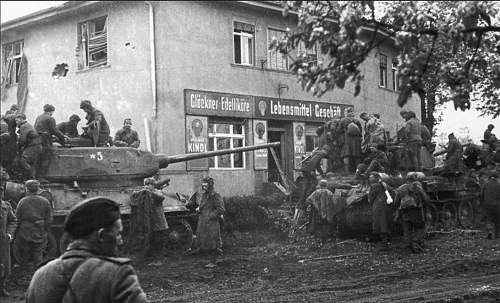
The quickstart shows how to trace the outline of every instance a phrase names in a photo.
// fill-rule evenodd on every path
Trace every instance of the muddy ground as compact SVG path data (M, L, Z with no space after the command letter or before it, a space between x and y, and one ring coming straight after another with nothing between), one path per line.
M284 234L274 229L262 229L248 232L235 232L225 236L225 251L217 267L210 269L204 267L208 262L207 257L202 255L188 256L167 256L165 265L157 267L148 266L143 262L136 262L135 266L142 285L152 302L498 302L500 298L500 240L486 240L483 233L456 231L446 233L432 234L426 243L428 248L421 254L412 254L400 244L400 239L395 238L392 251L379 251L374 243L356 239L330 239L323 243L304 234L294 243L290 243ZM15 269L8 287L14 295L5 303L20 302L30 279Z

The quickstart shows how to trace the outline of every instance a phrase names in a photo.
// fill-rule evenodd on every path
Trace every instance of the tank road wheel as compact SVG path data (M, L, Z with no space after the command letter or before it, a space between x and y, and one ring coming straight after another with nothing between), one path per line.
M193 238L193 231L190 225L186 220L182 219L178 220L172 220L168 221L169 228L166 232L164 244L166 250L181 252L185 251L192 246Z
M474 224L474 212L473 207L470 201L466 200L464 200L460 202L458 209L458 219L461 226L466 229L471 228Z
M457 220L457 211L455 206L451 203L447 203L442 207L441 212L441 221L443 224L445 229L449 229L456 226Z
M439 213L437 207L433 204L429 203L425 203L423 207L424 207L424 219L427 225L432 229L435 227L439 220Z

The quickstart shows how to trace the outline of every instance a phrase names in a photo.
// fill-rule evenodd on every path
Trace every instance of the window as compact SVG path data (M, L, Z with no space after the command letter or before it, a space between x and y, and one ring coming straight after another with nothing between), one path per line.
M254 25L238 22L234 22L234 30L233 34L234 44L234 59L236 64L249 65L254 65L254 41L255 29Z
M107 45L107 16L98 18L78 24L77 37L77 47L78 69L82 69L93 68L106 65L108 52Z
M297 52L298 56L305 55L304 63L313 63L313 65L316 65L318 60L317 46L316 45L312 48L307 49L303 43L304 42L300 42L297 48Z
M379 85L382 87L387 87L387 56L382 54L379 54L379 58L380 78Z
M395 91L399 91L399 79L397 71L398 62L397 58L393 58L392 61L392 89Z
M274 39L279 40L285 36L286 32L284 31L272 29L268 29L268 56L267 60L268 64L268 68L272 69L283 70L288 70L289 66L288 65L288 56L283 54L276 50L269 50L269 46Z
M4 54L5 66L7 69L6 76L7 74L6 84L15 84L19 82L19 75L21 63L21 60L23 52L24 42L22 41L16 41L16 42L5 44L4 49Z
M209 123L208 130L208 150L213 151L225 149L230 149L245 146L245 133L244 126L240 123ZM233 154L223 155L209 158L209 167L217 169L226 169L245 168L245 153L237 153Z

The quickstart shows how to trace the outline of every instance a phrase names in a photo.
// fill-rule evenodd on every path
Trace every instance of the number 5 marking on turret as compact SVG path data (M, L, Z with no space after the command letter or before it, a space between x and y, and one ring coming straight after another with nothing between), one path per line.
M102 152L97 152L97 159L98 161L102 161L103 159L103 157Z

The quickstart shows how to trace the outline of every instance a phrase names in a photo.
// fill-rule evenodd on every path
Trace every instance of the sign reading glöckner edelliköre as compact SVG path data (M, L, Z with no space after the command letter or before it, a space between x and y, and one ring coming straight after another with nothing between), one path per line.
M240 117L251 118L254 113L254 96L220 93L185 89L184 92L186 114L209 116L221 116Z
M324 102L302 101L298 100L280 99L265 97L255 97L255 117L258 118L279 119L284 120L307 121L325 121L334 118L335 116L344 117L346 109L352 107L352 105L338 104Z

